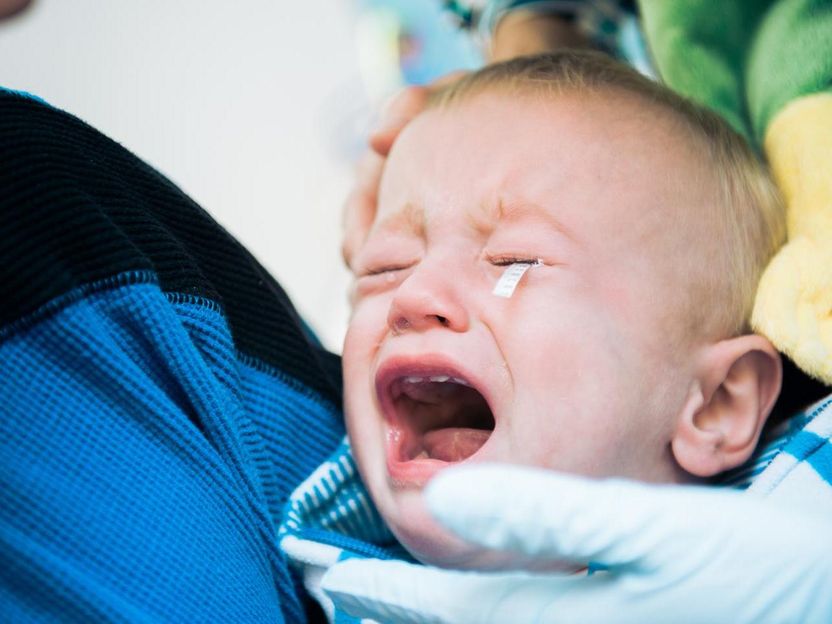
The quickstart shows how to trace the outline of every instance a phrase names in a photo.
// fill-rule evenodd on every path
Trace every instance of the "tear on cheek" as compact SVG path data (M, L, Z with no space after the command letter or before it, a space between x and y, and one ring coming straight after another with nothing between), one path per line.
M508 266L503 273L493 289L492 294L505 298L510 298L513 294L517 286L528 269L541 263L537 262L517 262Z

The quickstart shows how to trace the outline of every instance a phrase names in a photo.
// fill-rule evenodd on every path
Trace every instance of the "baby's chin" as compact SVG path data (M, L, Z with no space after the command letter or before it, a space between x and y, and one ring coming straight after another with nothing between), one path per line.
M543 563L520 558L516 555L497 551L486 550L468 543L441 527L430 515L425 506L420 492L413 491L401 496L395 512L388 514L380 509L382 515L399 541L415 559L424 564L444 568L463 570L492 571L499 570L523 570L571 573L580 570L584 567L573 563L548 561Z

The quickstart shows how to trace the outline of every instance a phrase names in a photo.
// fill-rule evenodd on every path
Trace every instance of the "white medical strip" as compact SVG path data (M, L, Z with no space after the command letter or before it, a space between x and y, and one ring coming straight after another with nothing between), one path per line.
M513 294L518 284L527 270L538 263L522 262L509 265L498 280L492 292L495 295L506 298L510 298Z

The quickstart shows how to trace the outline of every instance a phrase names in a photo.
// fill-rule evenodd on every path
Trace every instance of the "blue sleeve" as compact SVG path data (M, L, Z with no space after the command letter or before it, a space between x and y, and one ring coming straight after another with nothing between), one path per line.
M0 556L0 622L304 622L306 602L275 541L281 508L296 485L336 447L343 434L337 387L338 360L310 341L284 294L240 246L177 189L126 152L83 124L38 102L0 98L0 160L19 167L12 175L0 171ZM76 148L89 158L75 158Z

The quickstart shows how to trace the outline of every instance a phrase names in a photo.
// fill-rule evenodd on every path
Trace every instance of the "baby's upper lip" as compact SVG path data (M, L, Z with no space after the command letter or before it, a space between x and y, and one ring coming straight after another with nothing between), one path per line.
M489 385L466 367L448 355L433 353L415 353L411 354L391 356L385 359L378 367L375 378L376 395L380 403L382 413L386 421L394 422L396 418L394 387L395 381L410 377L420 377L435 381L451 381L472 387L479 392L488 404L493 414L495 414L494 405L489 394Z

